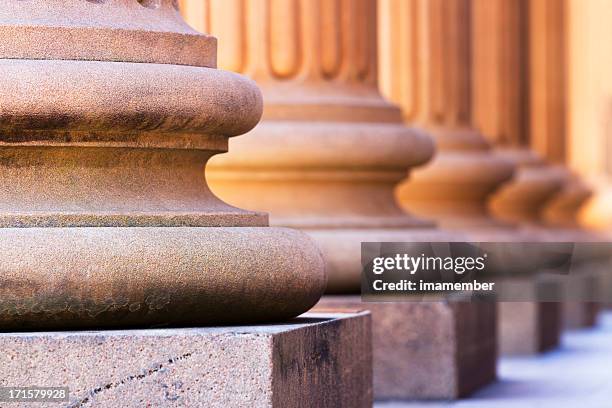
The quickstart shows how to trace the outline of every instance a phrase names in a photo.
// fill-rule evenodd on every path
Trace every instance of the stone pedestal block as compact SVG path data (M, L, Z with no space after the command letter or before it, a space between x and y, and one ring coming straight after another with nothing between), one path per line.
M500 302L498 305L500 342L499 346L501 355L515 355L534 354L548 351L557 347L560 343L561 325L561 303L557 302Z
M595 265L592 265L593 269L582 270L575 274L569 276L564 279L563 289L567 300L563 302L563 325L565 329L577 329L590 328L596 326L600 303L595 300L599 299L599 291L601 284Z
M363 303L358 296L325 296L315 308L323 310L332 308L365 309L370 310L372 314L374 385L374 399L379 400L448 399L463 397L496 379L496 323L495 302L445 302Z
M0 334L0 347L5 351L0 357L0 365L3 370L0 386L60 386L70 388L70 407L283 407L370 407L372 403L372 389L370 329L370 316L366 313L348 314L308 314L284 324L234 327L89 332L11 333ZM11 403L15 407L32 405Z
M517 355L534 354L548 351L555 348L560 344L562 327L562 306L560 302L547 301L545 302L537 300L558 299L562 297L562 287L558 280L552 279L544 279L528 278L524 279L513 279L507 282L503 282L504 291L517 299L532 297L533 301L509 302L498 302L498 330L500 355ZM510 294L510 290L514 291L514 294Z

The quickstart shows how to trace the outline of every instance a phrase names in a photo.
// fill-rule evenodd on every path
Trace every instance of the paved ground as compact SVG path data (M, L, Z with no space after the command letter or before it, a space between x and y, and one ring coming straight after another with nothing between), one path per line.
M612 408L612 313L607 313L601 317L599 328L590 330L570 332L565 335L562 348L539 357L529 358L506 358L501 360L498 370L499 381L477 393L470 398L455 402L409 403L377 403L375 408L436 408L440 407L463 408L562 408L566 407L593 408Z

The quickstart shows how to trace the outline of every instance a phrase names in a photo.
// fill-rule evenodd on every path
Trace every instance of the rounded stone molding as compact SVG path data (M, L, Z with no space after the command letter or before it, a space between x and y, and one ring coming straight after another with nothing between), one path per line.
M580 225L580 217L581 211L594 195L594 191L591 186L579 177L565 168L565 180L561 191L550 199L543 210L542 215L545 222L549 225L561 227L576 227Z
M160 145L190 148L213 147L210 141L216 141L218 151L227 150L221 139L245 133L256 125L262 113L261 95L253 81L233 73L214 69L163 64L141 64L120 62L94 61L18 60L5 59L0 61L0 97L3 101L0 107L0 142L9 143L16 142L103 143L148 147Z
M309 309L319 300L326 282L322 260L314 243L303 234L293 230L274 228L184 228L5 228L0 231L0 246L4 261L0 267L0 327L6 330L21 330L58 328L93 328L125 326L176 325L202 325L282 321L293 317Z
M181 18L174 0L105 0L97 1L75 0L0 0L0 53L1 58L34 60L41 59L64 60L113 61L186 65L215 68L217 43L214 37L201 34L190 28Z
M487 204L490 197L505 183L513 177L516 167L514 163L495 154L483 137L475 130L433 127L428 129L435 138L442 146L430 165L423 169L413 173L411 177L398 186L396 193L399 202L405 209L423 217L428 217L439 221L443 226L451 228L505 228L510 226L492 218L488 211Z
M0 313L0 328L15 330L167 325L208 325L268 322L289 319L305 312L317 302L327 283L320 252L308 236L300 232L269 227L267 214L242 210L224 203L210 191L203 172L210 157L228 150L228 138L250 131L262 117L262 95L252 80L216 68L216 38L195 32L181 20L174 0L52 0L0 1L0 172L0 248Z
M336 294L354 294L361 286L361 274L363 270L361 248L362 242L393 242L408 243L431 242L461 242L468 241L467 236L433 228L427 225L415 226L408 228L352 228L348 227L336 229L326 228L312 228L304 229L315 241L322 251L326 272L328 276L327 293Z
M566 171L562 168L548 165L532 151L525 149L500 149L495 153L515 163L518 169L516 176L492 197L489 204L491 211L496 217L509 222L520 222L529 223L541 221L542 212L545 206L555 195L561 191L566 180Z

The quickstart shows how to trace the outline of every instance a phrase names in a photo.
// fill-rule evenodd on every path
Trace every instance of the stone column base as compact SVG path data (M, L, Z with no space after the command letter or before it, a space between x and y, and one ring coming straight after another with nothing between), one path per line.
M562 287L559 279L553 276L525 277L504 280L498 283L506 294L517 299L526 298L535 300L531 301L498 302L498 334L500 355L527 355L545 352L560 346L562 327L562 304L556 300L562 298ZM550 298L552 301L543 301Z
M325 296L314 309L323 310L362 309L370 310L372 314L373 351L374 361L374 399L379 400L446 399L455 399L467 395L496 379L496 321L495 302L445 302L362 303L359 296Z
M180 407L326 407L331 406L372 407L371 327L369 313L350 314L307 314L286 324L205 328L106 331L88 332L12 333L0 334L0 366L2 370L0 386L47 386L70 387L70 401L63 404L72 407Z

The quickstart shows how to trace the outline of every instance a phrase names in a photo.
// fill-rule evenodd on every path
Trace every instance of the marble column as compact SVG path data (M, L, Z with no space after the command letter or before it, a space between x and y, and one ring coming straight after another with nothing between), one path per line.
M101 3L77 1L1 1L0 6L0 155L0 272L0 327L4 329L140 326L176 324L202 325L286 320L305 312L316 303L324 289L326 279L318 250L308 237L296 231L268 227L267 214L233 208L212 195L201 172L211 156L227 151L229 137L245 133L256 125L262 113L262 96L253 82L234 73L216 69L216 38L198 33L185 24L171 0L146 1L114 0Z
M403 207L416 214L435 219L444 227L464 229L498 228L504 226L487 213L487 199L512 176L514 168L511 163L494 154L491 145L473 125L471 78L472 72L470 32L471 2L467 0L387 0L382 2L383 16L387 21L380 39L389 43L381 57L382 64L381 83L385 95L402 106L405 120L422 126L434 135L439 151L432 164L407 179L396 192Z

